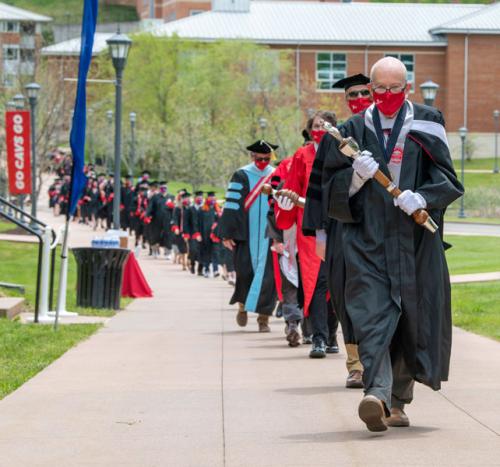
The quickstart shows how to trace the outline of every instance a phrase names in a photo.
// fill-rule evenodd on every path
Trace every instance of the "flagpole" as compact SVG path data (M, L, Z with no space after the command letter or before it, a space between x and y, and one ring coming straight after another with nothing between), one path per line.
M66 220L62 244L61 255L60 273L59 288L58 301L55 313L54 330L58 329L59 316L60 312L60 301L62 293L66 294L67 272L68 248L69 216L66 216Z

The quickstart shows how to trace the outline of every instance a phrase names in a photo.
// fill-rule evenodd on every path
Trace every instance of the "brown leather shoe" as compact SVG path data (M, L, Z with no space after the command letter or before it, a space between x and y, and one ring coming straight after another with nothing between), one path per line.
M387 426L383 402L373 395L366 395L361 401L358 408L358 413L360 418L366 425L368 430L374 432L387 431Z
M300 334L298 331L298 327L295 323L295 325L290 325L289 330L289 331L286 338L288 342L290 347L296 347L300 345Z
M387 418L387 425L390 427L410 427L410 422L408 417L402 409L393 407L391 410L391 416Z
M269 320L269 316L265 315L260 315L260 313L257 319L258 324L259 332L264 333L272 332L268 324Z
M353 370L351 371L350 371L346 380L346 384L345 387L348 388L363 388L364 386L362 379L362 372L358 370Z
M236 316L236 320L237 324L241 327L245 327L246 326L248 321L248 317L247 313L244 309L244 304L240 303L239 304L239 308L238 312Z

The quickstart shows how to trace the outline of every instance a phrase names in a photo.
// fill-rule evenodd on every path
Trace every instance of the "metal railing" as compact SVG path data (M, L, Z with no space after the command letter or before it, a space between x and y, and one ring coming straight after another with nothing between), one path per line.
M4 198L0 196L0 216L11 222L27 232L37 237L39 242L38 251L37 278L36 287L35 310L34 322L38 324L39 304L40 295L41 275L42 257L43 245L42 228L46 228L48 225L32 216ZM53 248L51 254L49 300L49 306L51 310L53 306L55 264L55 260L56 248ZM51 228L53 240L57 238L56 232ZM26 217L30 222L29 223L24 220Z

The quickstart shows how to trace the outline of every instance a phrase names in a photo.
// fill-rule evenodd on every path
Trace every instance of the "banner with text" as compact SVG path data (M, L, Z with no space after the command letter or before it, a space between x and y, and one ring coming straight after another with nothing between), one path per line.
M30 194L32 186L31 177L30 118L30 111L7 111L5 120L6 124L6 141L8 168L9 190L11 195Z

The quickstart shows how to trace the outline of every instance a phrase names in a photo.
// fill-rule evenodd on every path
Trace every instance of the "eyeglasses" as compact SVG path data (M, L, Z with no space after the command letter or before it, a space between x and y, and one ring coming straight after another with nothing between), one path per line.
M373 92L377 94L383 94L388 91L392 93L393 94L398 94L404 91L407 85L407 83L406 82L403 86L399 85L393 86L387 88L383 86L376 86L372 85Z
M255 161L258 162L270 161L270 158L264 157L257 157L256 156Z
M366 97L370 96L370 92L368 89L364 89L364 90L355 91L351 91L348 93L347 94L348 98L353 99L357 98L358 96L358 95L362 97Z

